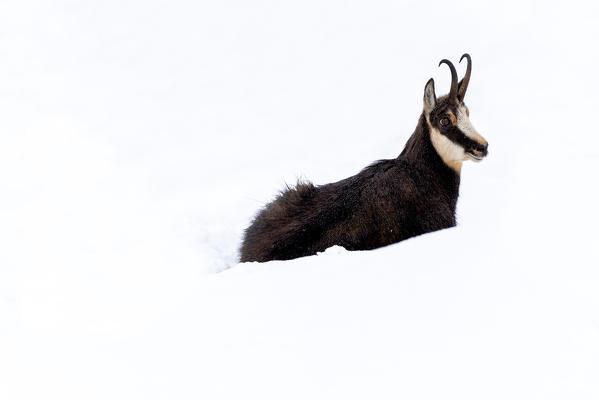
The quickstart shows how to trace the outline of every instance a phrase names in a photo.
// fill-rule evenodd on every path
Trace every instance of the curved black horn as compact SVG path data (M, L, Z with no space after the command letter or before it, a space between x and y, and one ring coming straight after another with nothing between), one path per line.
M471 72L472 67L472 63L470 55L468 53L464 53L460 59L460 63L465 57L467 60L467 67L466 72L464 77L460 83L459 87L458 96L460 100L463 100L469 83Z
M447 64L450 69L452 77L451 90L450 88L449 98L449 102L452 104L457 104L458 99L457 98L457 93L458 85L457 74L456 70L454 66L451 62L446 59L444 59L440 61L439 66L444 63Z

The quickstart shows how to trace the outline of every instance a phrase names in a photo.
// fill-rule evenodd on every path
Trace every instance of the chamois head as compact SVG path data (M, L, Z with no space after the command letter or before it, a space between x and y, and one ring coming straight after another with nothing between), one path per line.
M467 160L480 161L487 155L488 142L474 129L469 120L469 110L463 101L471 75L471 58L469 54L464 54L460 60L467 58L467 69L464 78L458 83L456 68L450 61L443 59L438 65L445 64L450 68L452 79L451 88L448 95L437 98L435 94L434 82L432 78L427 82L424 92L424 115L429 129L431 141L436 151L447 165L459 172L463 161Z

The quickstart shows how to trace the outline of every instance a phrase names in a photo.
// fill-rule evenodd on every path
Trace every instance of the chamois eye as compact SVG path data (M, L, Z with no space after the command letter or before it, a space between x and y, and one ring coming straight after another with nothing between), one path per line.
M450 121L448 117L444 117L440 119L440 125L444 127L449 125Z

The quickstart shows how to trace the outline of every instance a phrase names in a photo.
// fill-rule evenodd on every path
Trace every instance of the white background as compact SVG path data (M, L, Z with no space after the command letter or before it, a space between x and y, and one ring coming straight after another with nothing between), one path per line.
M599 393L598 146L597 130L598 6L593 2L509 2L329 1L1 1L0 6L0 399L399 399L598 399ZM448 91L450 79L446 66L436 67L442 57L453 60L461 77L466 67L456 62L466 50L473 56L473 73L466 99L474 126L489 142L490 156L480 164L464 164L457 227L370 252L349 252L335 247L321 255L285 262L235 265L241 235L254 213L285 185L301 178L321 184L351 176L376 159L397 157L418 122L425 82L434 76L438 96Z

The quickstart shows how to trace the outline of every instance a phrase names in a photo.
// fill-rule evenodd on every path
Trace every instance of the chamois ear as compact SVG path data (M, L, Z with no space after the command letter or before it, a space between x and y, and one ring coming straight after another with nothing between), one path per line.
M462 88L464 80L465 79L461 79L458 83L458 97L460 97L460 94L459 93ZM460 100L462 100L461 97Z
M468 82L464 83L464 79L463 79L459 81L458 86L458 99L459 101L463 101L468 84Z
M434 86L434 81L432 77L427 83L424 90L424 110L428 113L430 113L436 105L436 98Z

